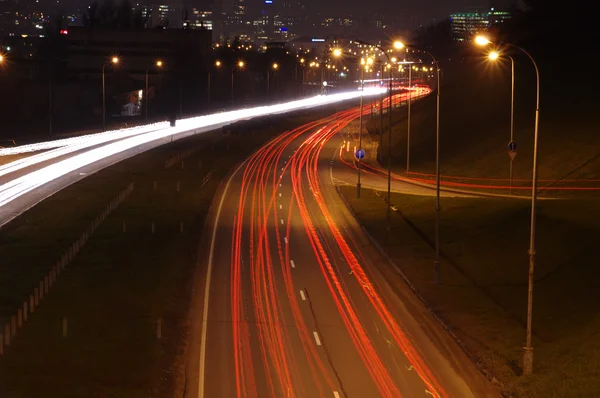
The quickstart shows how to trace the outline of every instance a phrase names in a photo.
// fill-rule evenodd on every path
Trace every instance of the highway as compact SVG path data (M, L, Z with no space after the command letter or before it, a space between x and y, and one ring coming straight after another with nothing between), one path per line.
M353 91L313 97L273 105L241 109L179 120L174 128L165 122L78 137L7 148L0 148L0 161L2 156L21 154L31 155L0 166L0 227L53 194L97 171L140 153L182 138L214 130L238 121L327 105L360 97L360 91ZM380 95L382 89L365 89L364 96Z
M192 363L187 378L197 380L191 397L494 397L499 395L413 294L381 254L373 248L336 192L332 165L340 152L342 128L358 117L358 109L354 108L282 134L258 151L234 172L218 196L206 228L208 239L201 252L206 261L203 290L196 292L202 304L195 307L196 326L192 328Z

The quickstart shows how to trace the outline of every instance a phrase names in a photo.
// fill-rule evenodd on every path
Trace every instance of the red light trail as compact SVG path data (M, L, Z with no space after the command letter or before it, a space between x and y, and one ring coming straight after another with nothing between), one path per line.
M351 296L334 253L339 252L362 291L362 299L370 308L369 312L385 329L385 334L404 355L422 382L423 388L434 397L448 396L433 373L398 323L363 267L364 257L355 243L342 232L328 208L321 189L318 164L323 146L359 115L359 108L354 108L318 121L309 123L280 135L251 156L244 165L240 194L231 233L231 265L230 294L236 387L237 397L259 397L263 383L271 396L305 397L308 384L315 387L320 397L330 397L332 392L340 389L336 376L319 350L320 340L309 329L298 298L291 266L290 251L293 223L301 219L301 224L294 232L303 231L310 244L302 251L312 251L312 256L347 335L380 395L384 397L402 397L402 385L383 357L367 327L367 319L357 311L356 297ZM287 209L277 205L281 192L280 187L287 172L291 178L292 196ZM302 352L292 349L292 337L284 309L290 307L294 333L300 340ZM300 355L310 370L311 380L302 377L298 365ZM282 165L284 152L297 148ZM394 102L406 100L407 93L394 96ZM259 332L251 336L250 323ZM261 370L256 367L256 356L262 364ZM365 106L364 114L371 111Z

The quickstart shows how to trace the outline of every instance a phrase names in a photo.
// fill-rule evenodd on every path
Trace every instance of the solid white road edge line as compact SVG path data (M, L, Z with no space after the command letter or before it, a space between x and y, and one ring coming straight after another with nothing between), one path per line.
M305 301L306 301L306 296L303 290L300 290L300 295L302 300Z
M210 292L210 285L214 252L215 241L220 215L228 189L233 178L246 163L246 161L243 161L229 178L226 184L220 201L218 206L212 233L209 254L205 287L202 327L201 335L200 354L199 377L198 394L198 398L204 398L204 381L205 371L206 355L205 351L206 345L207 329L208 319L207 321Z

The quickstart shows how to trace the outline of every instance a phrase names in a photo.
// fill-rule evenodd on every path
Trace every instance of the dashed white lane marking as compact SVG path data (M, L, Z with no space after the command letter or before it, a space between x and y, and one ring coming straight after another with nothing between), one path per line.
M314 331L313 334L317 345L320 346L321 346L321 341L319 337L318 332Z
M280 182L279 186L282 187L282 184Z
M292 268L295 268L295 264L293 260L290 260L290 264Z
M279 197L283 196L282 195L281 191L279 194Z
M288 242L287 237L284 237L284 241L286 245Z
M281 204L279 205L280 209L282 209L282 205Z
M305 301L306 301L306 296L303 290L300 290L300 295L302 300Z
M281 224L284 224L284 220L282 218L280 221Z
M341 398L341 396L339 392L337 391L333 391L334 398Z

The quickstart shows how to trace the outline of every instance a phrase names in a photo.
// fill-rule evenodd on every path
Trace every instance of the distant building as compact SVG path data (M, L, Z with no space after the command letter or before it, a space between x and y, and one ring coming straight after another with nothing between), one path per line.
M500 24L511 18L510 12L504 11L499 11L494 8L486 9L479 9L475 8L464 12L455 13L450 15L451 26L453 39L460 42L464 41L468 41L478 33L487 31L491 26Z

